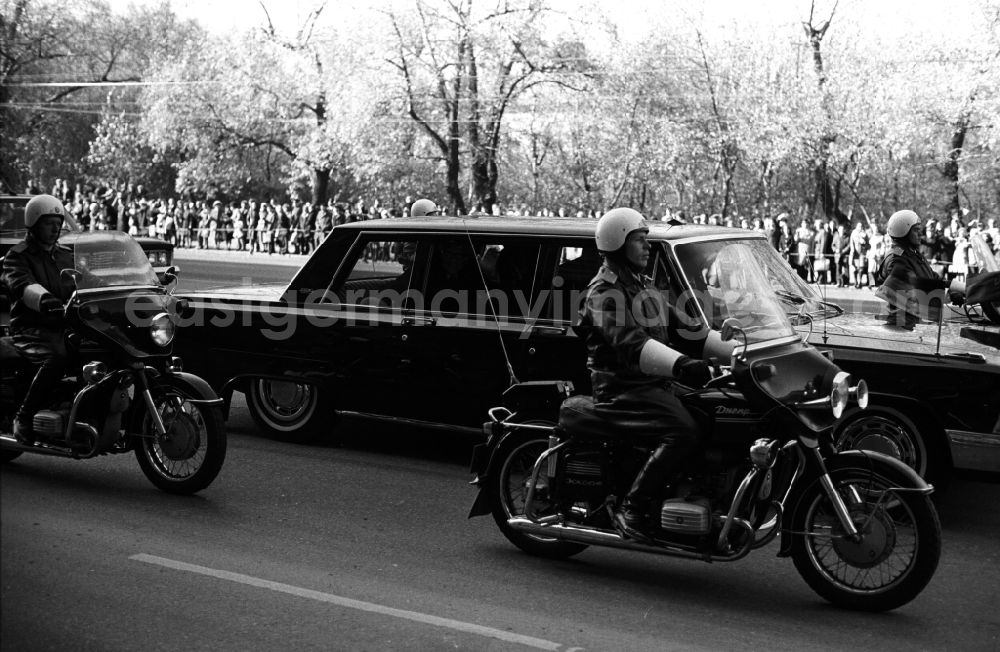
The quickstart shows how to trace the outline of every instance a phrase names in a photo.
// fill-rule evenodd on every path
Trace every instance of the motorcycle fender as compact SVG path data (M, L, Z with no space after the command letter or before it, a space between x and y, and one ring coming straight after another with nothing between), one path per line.
M933 489L914 469L897 459L875 451L857 450L847 450L839 453L825 460L827 470L831 475L839 470L850 467L881 467L880 471L886 476L894 479L901 488ZM814 473L806 475L799 479L789 492L789 496L795 498L785 505L784 511L788 516L783 522L780 548L777 557L790 556L794 538L791 532L798 527L800 503L806 489L814 482L818 481L818 476Z
M205 380L198 376L187 372L174 372L167 374L157 374L155 378L155 384L170 386L181 390L191 396L203 401L219 401L219 408L223 407L220 400L212 388ZM133 406L130 432L139 432L142 427L142 422L146 409L145 402L137 396Z
M491 512L488 487L493 484L487 481L496 471L496 453L507 439L515 434L517 430L504 432L501 436L492 435L486 444L481 444L476 446L473 453L472 472L476 474L476 478L470 483L479 488L477 497L470 511L468 518L489 514Z

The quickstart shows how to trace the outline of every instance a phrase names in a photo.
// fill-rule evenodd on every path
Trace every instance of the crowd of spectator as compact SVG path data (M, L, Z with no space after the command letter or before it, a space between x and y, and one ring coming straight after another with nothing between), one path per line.
M263 200L218 201L149 198L141 186L128 186L119 190L86 188L79 184L71 188L66 180L57 180L52 190L85 229L116 229L135 235L159 237L179 247L232 250L267 254L310 253L327 235L334 226L347 222L408 216L411 197L392 205L362 198L350 203L330 201L316 206L293 195L287 201ZM878 223L855 221L851 227L833 220L798 220L796 226L788 212L772 217L744 217L701 214L688 219L683 212L666 211L658 218L760 231L807 282L871 288L879 260L893 243ZM920 247L921 252L943 278L965 278L982 264L972 243L977 233L994 253L1000 248L1000 231L995 217L982 221L955 213L947 220L925 219L925 230ZM521 204L507 208L495 204L493 214L559 216L597 219L596 210L534 209Z

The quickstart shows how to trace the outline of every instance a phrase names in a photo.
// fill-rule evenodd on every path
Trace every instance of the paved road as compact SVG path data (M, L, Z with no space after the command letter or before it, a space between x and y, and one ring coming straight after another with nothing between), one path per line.
M837 610L815 597L788 562L774 557L774 545L736 564L708 564L591 548L570 562L551 562L524 555L507 543L489 518L465 519L474 494L466 484L467 444L434 433L386 431L361 422L346 422L339 445L293 446L261 439L241 404L230 421L231 452L219 480L197 497L169 497L148 485L130 456L82 462L31 456L3 466L0 476L0 650L284 650L288 649L635 650L996 650L1000 644L998 546L1000 534L1000 486L961 479L938 502L945 530L944 554L937 576L918 600L891 614L869 615Z

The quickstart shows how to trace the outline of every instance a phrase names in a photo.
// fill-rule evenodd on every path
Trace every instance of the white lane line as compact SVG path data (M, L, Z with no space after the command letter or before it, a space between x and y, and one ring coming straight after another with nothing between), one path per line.
M582 650L582 648L569 648L559 643L466 622L405 610L398 609L258 578L243 574L206 567L146 554L138 554L128 557L133 560L161 566L177 570L190 572L319 601L346 608L398 618L518 644L537 649L570 652Z

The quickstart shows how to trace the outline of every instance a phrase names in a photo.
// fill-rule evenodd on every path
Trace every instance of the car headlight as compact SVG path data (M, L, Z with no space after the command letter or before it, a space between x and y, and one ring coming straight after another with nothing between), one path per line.
M833 415L837 420L841 417L848 403L850 392L850 385L849 387L850 375L842 370L835 375L830 396L830 403Z
M150 334L153 342L162 347L165 347L170 344L174 337L176 328L173 321L168 313L162 312L153 317L150 326Z

